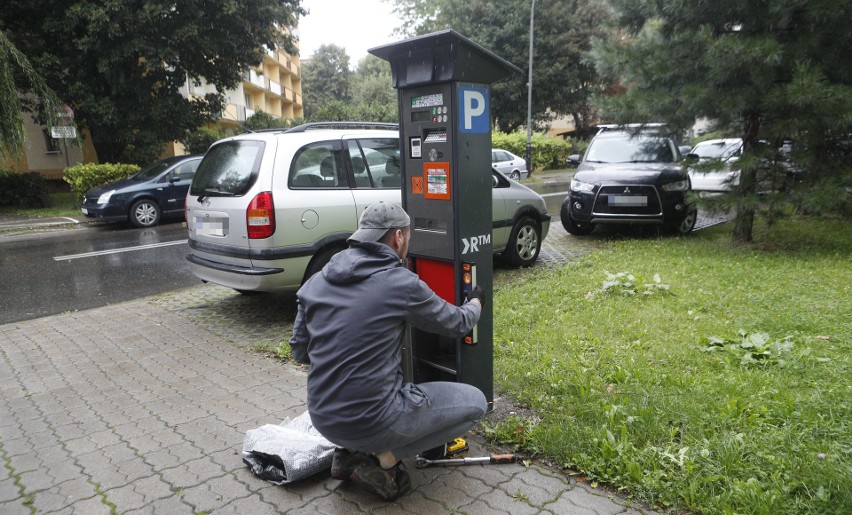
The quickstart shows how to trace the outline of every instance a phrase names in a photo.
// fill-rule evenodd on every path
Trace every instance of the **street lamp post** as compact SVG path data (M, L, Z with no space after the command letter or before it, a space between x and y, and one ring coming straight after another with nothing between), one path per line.
M533 172L532 166L531 123L532 92L533 80L533 57L534 35L533 26L534 28L534 16L535 0L532 0L531 6L530 23L529 61L528 82L528 111L527 122L526 161L526 165L530 177Z

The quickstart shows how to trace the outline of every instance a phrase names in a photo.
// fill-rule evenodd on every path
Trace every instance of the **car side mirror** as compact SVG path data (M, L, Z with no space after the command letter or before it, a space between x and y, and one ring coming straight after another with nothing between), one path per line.
M580 157L579 154L573 154L568 156L567 161L570 164L575 166L579 165L580 161Z
M496 176L492 175L492 188L494 188L498 186L499 184L499 180Z
M694 163L699 161L700 159L699 155L698 155L694 153L689 153L685 155L685 160L690 163Z
M172 184L174 184L180 181L181 180L179 176L175 174L169 177L169 182Z

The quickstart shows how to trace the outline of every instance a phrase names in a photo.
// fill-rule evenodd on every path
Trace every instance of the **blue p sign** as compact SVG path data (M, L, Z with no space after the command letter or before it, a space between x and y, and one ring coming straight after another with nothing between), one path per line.
M486 133L490 132L489 105L489 98L488 89L483 87L459 86L459 130L463 133Z

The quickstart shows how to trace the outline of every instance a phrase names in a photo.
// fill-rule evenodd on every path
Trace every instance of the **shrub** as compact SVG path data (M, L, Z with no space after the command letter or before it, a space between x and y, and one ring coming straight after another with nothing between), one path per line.
M18 173L7 170L0 170L0 206L7 206L33 208L47 207L50 203L50 198L47 183L41 175L35 172L23 173Z
M180 141L190 154L204 154L211 145L215 142L226 137L226 134L218 127L211 128L205 127L201 127L194 131L188 131L184 137Z
M566 167L566 160L572 149L571 144L565 140L549 137L542 133L536 133L531 136L532 154L532 170L557 169ZM526 151L526 133L519 131L511 133L505 133L494 131L492 135L492 147L507 150L521 157L525 157Z
M129 177L139 171L139 166L131 164L109 164L111 163L99 164L90 163L73 166L65 169L63 176L63 180L69 184L72 190L76 195L78 201L82 199L83 195L90 189Z

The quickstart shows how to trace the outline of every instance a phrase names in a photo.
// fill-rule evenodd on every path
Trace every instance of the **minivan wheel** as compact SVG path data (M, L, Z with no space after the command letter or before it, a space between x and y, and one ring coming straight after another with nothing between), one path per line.
M326 249L315 254L306 270L303 281L303 283L305 282L316 273L321 271L324 266L328 263L335 254L343 250L343 247L335 247Z
M161 218L161 211L157 203L149 199L143 199L134 203L131 207L129 214L129 219L134 226L142 228L147 227L151 227L158 224Z
M541 243L541 229L539 223L528 217L523 217L516 222L512 229L506 248L501 255L514 267L527 267L532 265L536 261L539 254Z

